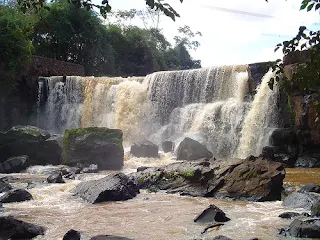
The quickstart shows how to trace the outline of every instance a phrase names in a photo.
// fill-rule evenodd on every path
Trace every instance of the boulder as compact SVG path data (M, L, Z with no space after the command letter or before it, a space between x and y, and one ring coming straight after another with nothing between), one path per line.
M47 181L49 183L65 183L64 179L63 181L62 173L61 172L56 174L50 174L52 175L48 176Z
M315 217L320 217L320 202L317 202L313 204L311 208L311 215Z
M301 188L298 192L302 193L306 193L311 192L320 193L320 186L314 183L309 183L307 184Z
M290 219L302 216L306 217L310 217L311 216L307 213L303 213L291 212L285 212L279 215L280 218L289 219Z
M98 236L93 237L89 240L133 240L125 237L122 237L110 235L100 235Z
M271 145L276 146L285 146L290 145L297 144L297 138L296 134L293 129L287 128L282 128L278 129L275 129L272 133L270 137L270 141Z
M285 207L292 208L292 209L297 208L304 209L309 211L314 203L320 201L320 195L315 193L306 193L294 192L289 195L283 200L283 204Z
M130 153L136 157L141 157L158 158L159 156L158 150L158 146L151 142L146 140L143 141L138 143L136 143L132 146L131 147Z
M26 240L28 239L32 239L38 236L39 235L44 235L45 233L45 228L40 226L22 221L15 219L11 216L3 216L1 217L0 218L0 233L1 239L22 239Z
M300 238L320 238L320 219L308 219L304 220L296 219L290 224L288 229L281 229L280 233L286 236L290 236Z
M203 158L207 158L209 159L213 157L213 155L205 146L198 142L190 138L185 138L179 145L177 151L177 160L197 160Z
M207 208L199 215L194 219L194 222L205 223L224 222L226 222L230 220L226 215L221 209L214 205L211 205Z
M62 149L59 143L61 137L55 136L53 136L40 143L38 150L36 153L36 160L35 164L39 164L44 165L48 164L55 165L59 165L61 162L61 157Z
M0 197L0 202L2 203L6 203L19 202L31 200L33 199L32 195L27 191L23 189L15 189L7 192L1 196Z
M101 179L81 183L72 190L75 196L78 196L90 203L96 203L108 201L121 201L130 199L136 196L139 191L138 187L123 173L116 173L107 176Z
M320 153L316 152L305 152L301 157L300 155L294 165L295 167L308 168L319 168L320 166Z
M12 189L11 185L10 184L5 182L2 180L0 180L0 193L6 192Z
M259 201L280 200L283 187L283 181L285 174L284 166L280 163L260 158L253 158L250 160L235 160L232 162L219 161L211 159L212 160L187 161L174 163L161 168L148 168L143 171L132 173L128 176L142 189L148 189L153 191L158 190L164 190L168 193L177 193L184 195L203 197L222 197L255 201Z
M1 163L0 164L0 173L18 173L26 169L29 165L29 157L25 155L21 156L8 158L5 162Z
M162 148L163 152L167 153L168 152L173 152L174 150L174 143L171 141L164 141L166 142L162 142Z
M124 150L122 144L122 131L118 129L112 129L104 128L93 127L89 128L85 128L71 129L65 131L63 139L63 163L67 165L76 165L78 162L85 165L90 164L97 164L100 170L112 170L121 169L123 165Z
M81 240L81 233L75 230L72 229L68 231L64 236L62 240Z

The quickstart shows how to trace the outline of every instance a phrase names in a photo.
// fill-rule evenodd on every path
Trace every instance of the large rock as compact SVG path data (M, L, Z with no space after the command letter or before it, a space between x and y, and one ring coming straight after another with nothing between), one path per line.
M275 129L272 133L270 137L270 141L273 146L285 146L295 144L297 143L297 138L296 134L292 129L288 128L282 128L280 129Z
M158 150L158 146L153 143L145 140L139 143L136 143L132 146L131 147L130 153L136 157L142 157L157 158L159 157Z
M226 222L230 220L226 215L221 209L214 205L211 205L207 208L199 215L194 219L194 222L205 223L224 222Z
M0 197L0 202L2 203L6 203L19 202L31 200L33 199L32 195L27 191L23 189L15 189L7 192L1 196Z
M284 199L283 204L285 207L292 208L292 209L297 208L301 209L310 210L313 204L319 201L320 201L320 195L315 193L306 193L294 192L289 195Z
M290 225L288 229L282 229L280 233L286 236L290 236L300 238L320 238L320 219L307 219L305 220L295 219Z
M179 193L183 195L206 197L226 197L236 199L241 199L255 201L280 200L283 187L283 181L285 174L284 166L280 163L260 158L252 158L245 160L236 160L233 162L228 162L212 160L200 161L187 161L171 164L161 168L148 168L143 171L129 174L130 176L140 188L154 190L164 190L168 193Z
M44 235L45 233L45 228L40 226L22 221L15 219L11 216L8 216L4 217L0 217L0 239L22 239L26 240L35 238L39 235Z
M203 158L209 158L209 159L213 157L213 155L205 146L198 142L190 138L185 138L179 145L177 151L177 160L197 160Z
M81 240L81 233L75 230L72 229L68 231L64 236L62 240Z
M93 128L88 128L70 129L65 131L63 139L63 163L67 165L76 165L77 163L88 164L97 164L100 170L122 169L123 163L124 152L122 144L122 131L117 129L113 129L92 127Z
M305 193L311 192L320 193L320 186L314 183L309 183L307 184L301 188L298 192Z
M6 192L12 189L11 185L9 183L5 182L2 180L0 180L0 193Z
M78 196L90 203L96 203L108 201L118 201L127 200L132 198L136 196L139 191L138 187L123 173L116 173L107 176L101 179L80 183L77 187L72 190L75 196Z
M59 173L52 174L48 176L47 181L49 183L65 183L64 179L63 181L62 173L61 172Z
M308 168L319 168L320 166L320 152L305 152L301 157L300 155L294 165L295 167Z
M15 126L8 131L0 134L0 162L4 162L9 158L18 156L22 155L26 155L30 158L29 165L44 165L51 164L55 165L60 164L61 147L59 146L56 138L51 138L49 133L39 128L32 126Z
M12 157L6 160L5 162L1 163L0 164L0 173L18 173L26 169L29 165L29 157L25 155L24 156Z

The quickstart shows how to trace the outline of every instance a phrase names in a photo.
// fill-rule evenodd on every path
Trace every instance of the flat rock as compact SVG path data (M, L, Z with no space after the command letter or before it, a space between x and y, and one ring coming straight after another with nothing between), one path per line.
M107 201L121 201L130 199L136 196L139 191L138 186L132 182L125 174L121 173L114 173L116 174L111 174L101 179L81 183L72 190L75 196L78 196L90 203L97 203Z

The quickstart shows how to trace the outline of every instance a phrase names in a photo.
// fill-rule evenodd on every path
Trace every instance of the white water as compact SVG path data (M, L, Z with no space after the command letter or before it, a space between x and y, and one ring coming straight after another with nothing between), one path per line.
M53 132L61 133L67 128L96 126L122 129L124 136L124 143L126 147L137 141L144 139L149 139L160 146L162 141L169 140L177 143L187 136L199 141L207 146L213 153L215 157L225 158L234 157L243 157L250 154L259 155L263 146L267 145L271 129L276 126L272 114L276 107L277 91L270 91L267 86L267 81L272 77L270 73L265 76L261 87L257 88L257 94L252 102L248 88L248 79L247 66L223 66L209 68L183 71L161 72L151 74L144 78L121 78L67 77L64 83L62 77L47 78L47 85L49 93L44 113L40 118L40 126ZM255 121L264 120L261 124Z

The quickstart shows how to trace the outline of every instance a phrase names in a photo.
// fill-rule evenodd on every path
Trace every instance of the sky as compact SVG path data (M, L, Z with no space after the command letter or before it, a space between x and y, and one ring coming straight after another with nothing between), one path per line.
M181 4L179 0L165 0L182 16L174 22L169 18L165 16L161 17L160 27L163 31L163 34L173 43L173 37L177 34L177 30L179 26L189 25L193 31L201 31L202 37L197 38L201 45L196 51L190 51L194 59L200 59L203 67L222 65L244 64L274 60L282 57L281 50L274 54L274 49L275 45L285 40L289 40L297 34L300 25L306 25L308 29L315 30L320 29L320 21L319 14L313 10L313 12L299 11L301 0L269 0L268 4L265 0L235 0L231 1L221 0L185 0ZM110 0L110 4L114 10L118 9L127 10L134 8L139 9L145 8L145 0Z

